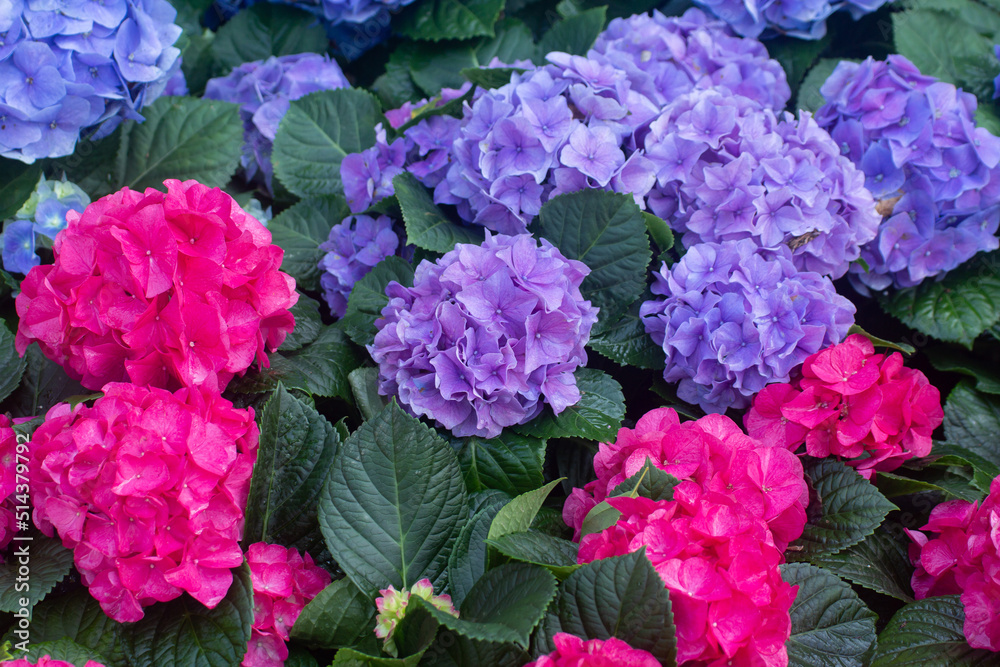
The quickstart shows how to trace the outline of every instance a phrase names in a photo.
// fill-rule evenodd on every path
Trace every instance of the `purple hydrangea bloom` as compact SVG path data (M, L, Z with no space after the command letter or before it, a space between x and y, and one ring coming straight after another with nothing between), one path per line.
M173 46L182 29L173 23L177 11L165 0L61 0L6 0L0 16L0 155L30 163L39 158L71 155L82 132L92 130L92 139L108 135L124 118L143 119L137 110L156 99L179 68L179 50Z
M700 243L689 248L679 262L669 269L665 264L654 275L653 293L665 297L644 302L639 310L647 332L666 354L664 380L678 383L678 397L709 412L722 412L731 407L741 409L749 406L751 397L771 382L788 382L790 372L811 354L842 340L853 323L855 306L837 293L829 279L816 273L797 271L788 247L762 248L749 239L732 241Z
M349 295L355 283L367 274L377 264L388 256L395 254L400 245L399 238L393 228L391 219L384 215L374 218L363 214L346 218L331 229L328 240L320 245L320 249L328 252L318 265L324 272L320 280L324 295L333 315L339 318L344 316Z
M1000 247L996 234L1000 220L1000 139L975 124L976 97L923 74L903 56L893 55L887 61L841 62L820 90L828 102L817 112L816 121L829 131L843 153L866 173L866 183L877 199L879 213L884 217L876 237L862 249L861 258L868 267L858 264L851 267L850 280L860 292L913 286L930 277L939 278L979 252Z
M50 243L68 224L67 215L70 211L81 212L91 203L88 195L77 185L68 181L47 180L42 176L30 197L15 214L15 218L4 223L3 240L3 263L6 270L18 273L25 273L41 261L35 253L37 234L46 237Z
M341 176L346 200L351 211L356 213L366 210L375 202L394 194L392 179L405 171L407 143L401 136L388 144L385 131L380 122L376 127L376 144L363 152L346 155L341 164Z
M241 104L240 113L244 123L244 143L242 161L248 180L253 179L259 171L266 188L270 193L273 175L270 155L278 125L288 110L291 102L313 92L349 87L349 83L337 63L327 56L313 53L302 53L277 57L273 56L265 60L245 63L237 67L227 76L212 79L207 82L204 97Z
M731 26L742 36L767 38L782 34L805 39L821 39L826 33L826 19L836 11L847 10L855 20L876 10L891 0L695 0L696 4L703 6Z
M584 349L599 311L583 298L579 288L589 270L582 262L567 259L545 239L537 241L530 235L494 236L487 232L483 245L460 244L434 263L422 261L416 270L412 289L393 282L385 289L390 301L375 324L378 332L368 350L379 365L380 394L395 395L412 414L429 417L458 436L497 437L504 427L525 423L540 413L543 399L557 415L581 398L573 373L588 360Z
M872 196L865 187L865 175L840 153L838 146L808 113L802 111L798 120L786 112L780 116L739 95L711 89L697 90L680 97L652 124L644 142L646 156L656 167L657 185L649 195L649 208L683 234L684 244L753 238L762 247L789 246L797 268L838 278L847 273L851 262L859 258L862 246L875 238L880 220Z

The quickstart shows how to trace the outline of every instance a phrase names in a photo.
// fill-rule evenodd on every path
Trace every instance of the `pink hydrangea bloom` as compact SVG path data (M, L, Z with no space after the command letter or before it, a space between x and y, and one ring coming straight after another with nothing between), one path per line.
M289 640L289 632L303 608L332 581L329 573L317 566L307 552L301 555L296 549L260 542L249 546L246 557L250 570L253 589L255 614L246 655L241 663L243 667L281 667L289 654L285 642Z
M13 497L16 487L16 436L11 426L10 420L5 414L0 414L0 562L3 562L3 551L10 542L16 529L15 514L16 503Z
M523 667L660 667L660 662L649 652L630 647L627 643L617 638L584 640L568 633L557 633L553 638L556 648L552 653L526 665Z
M123 623L142 619L144 606L178 597L185 591L210 608L216 606L226 594L232 581L232 569L244 561L239 541L242 537L245 507L259 436L252 409L234 409L231 403L209 390L187 387L174 392L122 383L108 383L94 406L60 404L53 407L32 437L31 490L35 524L49 536L55 528L65 546L74 550L74 560L83 580L108 616Z
M804 442L809 455L821 458L833 455L843 458L869 480L875 471L893 471L909 458L927 456L931 450L931 434L943 421L939 392L920 371L904 367L902 357L898 352L890 355L876 354L872 342L864 335L854 334L846 338L843 343L831 346L807 358L803 364L800 377L789 384L768 385L758 394L745 417L746 430L754 437L778 439L793 452Z
M271 233L224 192L193 181L166 180L167 193L150 188L142 193L125 188L90 204L82 214L67 213L68 227L57 235L54 245L55 263L31 269L15 302L20 319L15 348L23 355L30 342L38 342L43 352L89 389L97 390L107 382L126 381L171 389L199 385L222 390L234 374L244 372L256 357L261 365L268 366L266 349L276 349L295 325L289 309L297 300L294 279L279 271L284 251L271 243Z
M910 546L910 560L916 568L911 581L916 599L939 595L960 594L965 611L964 633L970 646L1000 652L1000 476L991 482L990 492L982 504L959 500L942 503L932 510L927 524L920 530L937 533L936 537L917 531L907 531L913 542Z
M426 578L417 582L409 589L397 590L391 585L386 589L380 590L381 596L375 600L378 613L376 620L375 633L377 637L384 640L384 649L394 656L396 652L393 636L396 627L405 615L407 606L411 596L420 597L438 609L458 618L459 614L452 603L451 598L448 594L434 595L431 581Z
M8 660L0 662L0 667L74 667L73 663L61 660L53 659L49 655L45 655L36 662L31 662L25 658L21 658L13 660ZM93 660L88 660L84 667L105 667L104 665Z

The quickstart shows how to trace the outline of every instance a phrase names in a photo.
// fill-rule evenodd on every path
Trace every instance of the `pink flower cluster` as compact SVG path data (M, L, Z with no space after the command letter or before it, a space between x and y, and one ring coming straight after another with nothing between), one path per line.
M211 391L193 388L170 391L109 382L93 406L60 404L49 410L44 423L35 431L32 442L31 489L35 524L49 536L55 527L65 546L74 550L74 560L86 586L108 616L121 623L142 619L144 606L173 599L186 591L205 606L215 607L226 594L233 579L231 569L244 562L240 546L249 484L256 458L259 433L252 409L234 409L231 403Z
M660 667L660 662L649 652L633 648L623 641L613 637L606 640L594 639L586 641L569 633L558 633L552 638L557 650L524 666L525 667Z
M242 662L242 667L282 667L289 654L286 643L289 639L289 632L303 608L331 582L331 575L316 565L307 553L300 555L296 549L260 542L249 546L246 556L250 569L254 601L254 620L246 654Z
M586 562L636 551L645 546L645 552L670 591L678 635L678 662L730 660L781 666L788 664L785 643L791 632L789 611L797 590L782 580L779 569L787 543L803 533L809 494L800 460L777 443L756 440L743 433L736 423L720 414L681 424L673 409L661 408L642 416L634 430L622 428L614 445L602 444L593 464L599 479L573 492L564 509L564 519L579 533L585 514L603 499L622 514L616 524L601 532L582 538L578 561ZM680 480L669 502L608 495L626 479L640 470L647 460Z
M55 238L55 264L35 267L27 274L15 303L20 320L15 344L22 356L30 343L37 340L43 352L89 389L97 390L108 382L131 380L140 385L168 388L201 385L221 391L232 377L248 368L256 357L263 366L268 364L265 348L276 349L295 324L289 309L297 300L294 279L279 270L284 251L271 243L271 233L224 192L193 181L166 180L167 193L150 188L143 193L125 189L90 204L82 214L68 213L68 227Z
M12 428L10 419L5 414L0 414L0 563L4 562L3 551L10 542L16 529L15 514L15 502L13 497L16 487L16 435Z
M0 662L0 667L75 667L72 662L54 659L47 655L45 655L36 662L31 662L26 658L22 658ZM84 667L105 667L104 665L93 660L88 660Z
M964 633L970 647L1000 651L1000 476L991 483L990 492L982 504L953 500L940 504L932 510L927 524L920 530L936 532L938 536L929 536L919 531L906 530L914 543L910 545L910 558L916 569L911 580L916 599L922 599L930 596L960 594L965 612Z
M920 371L904 367L902 356L897 352L890 355L875 354L873 343L864 335L852 334L842 342L813 354L804 361L800 378L789 384L769 384L756 397L744 420L750 436L777 441L793 451L804 441L808 455L821 458L832 454L843 458L868 479L875 471L893 471L907 459L929 455L932 446L931 433L944 421L939 392Z

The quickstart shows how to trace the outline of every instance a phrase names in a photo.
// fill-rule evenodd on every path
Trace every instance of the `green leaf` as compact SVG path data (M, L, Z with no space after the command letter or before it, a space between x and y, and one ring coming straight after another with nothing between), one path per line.
M884 310L908 326L937 339L949 342L958 342L971 349L972 341L1000 319L1000 274L996 269L1000 260L1000 252L996 251L976 258L947 274L942 281L925 281L916 287L897 290L878 299Z
M331 667L416 667L420 662L422 654L411 655L401 659L371 656L349 647L338 650Z
M317 524L317 502L329 475L331 464L340 442L336 429L315 408L289 393L280 384L259 415L260 431L259 448L249 492L243 541L245 545L260 542L290 545L307 536Z
M195 180L210 187L224 187L235 172L239 163L243 142L243 132L238 105L214 100L174 97L164 97L143 108L144 123L139 124L132 122L124 128L115 166L115 179L119 187L126 186L139 192L148 187L164 189L164 179Z
M589 510L582 523L581 530L581 538L591 534L598 533L603 531L615 524L622 515L621 512L614 508L606 501L602 501Z
M477 580L486 572L487 558L487 547L486 543L491 525L497 514L508 500L494 496L475 512L471 519L467 521L459 532L448 560L448 581L452 598L459 607Z
M848 335L855 334L859 334L867 338L876 347L884 347L899 351L906 355L911 355L915 354L916 350L913 346L907 343L895 343L879 338L868 333L857 324L852 324L848 331Z
M239 12L218 30L210 51L223 74L242 64L266 59L272 56L280 56L308 52L324 53L329 45L326 32L313 15L307 12L290 6L262 3L247 8Z
M681 482L675 477L665 472L653 464L651 460L647 457L645 464L635 473L612 490L609 496L613 497L617 496L642 497L656 501L673 499L673 488Z
M676 636L669 597L662 580L646 557L643 550L622 556L603 559L584 565L569 576L564 583L544 622L545 653L553 649L551 639L557 632L566 632L580 637L605 640L611 637L621 639L634 648L649 651L664 665L675 665L676 649Z
M82 188L93 201L117 190L116 163L125 128L131 128L130 124L125 124L110 135L95 142L84 140L78 142L75 152L71 155L57 160L52 167L58 171L65 172L68 179Z
M504 0L430 0L417 4L406 10L393 25L402 35L418 40L440 41L446 39L465 39L481 36L493 36L495 24L504 5Z
M126 653L133 667L231 667L239 664L246 652L254 614L249 567L244 565L233 571L233 582L225 598L213 609L208 609L192 598L186 595L167 603L160 603L146 608L144 618L131 626L125 646Z
M536 531L525 531L503 535L495 539L488 540L488 544L497 549L500 553L517 561L543 566L560 579L564 579L581 566L576 562L579 545L573 542Z
M973 355L957 348L941 346L937 346L926 350L928 359L933 367L941 371L954 372L974 378L976 382L975 389L980 392L995 395L1000 395L1000 375L984 364Z
M538 54L538 50L531 31L526 24L519 20L511 18L505 18L496 24L496 34L495 38L481 40L475 50L474 55L477 67L487 66L494 58L498 58L501 62L512 63L518 60L535 60Z
M876 641L875 623L877 616L859 599L850 586L833 574L815 566L803 563L793 563L780 566L784 582L800 586L790 610L792 628L790 637L786 644L789 656L789 665L797 667L853 667L862 664L862 657Z
M331 583L303 608L291 631L291 636L295 640L316 648L334 649L355 644L362 633L366 631L374 613L374 605L347 577Z
M517 496L500 510L491 524L487 537L494 540L511 533L527 531L542 505L552 490L562 479L552 481L539 488Z
M285 250L281 269L295 279L300 290L319 291L319 279L322 274L319 263L326 254L318 245L328 240L330 229L351 214L342 197L316 197L298 202L272 220L268 227L272 235L272 242Z
M340 174L341 163L345 155L362 151L375 143L375 125L382 120L381 108L376 98L365 91L354 89L339 89L313 93L291 102L289 110L280 122L275 139L272 154L274 173L288 190L301 197L321 195L343 195Z
M812 559L812 564L822 567L858 585L906 602L913 602L913 596L910 581L913 568L910 563L905 547L884 531L877 531L861 542L838 553L818 556Z
M572 55L585 55L593 45L598 36L604 28L607 10L606 5L580 12L573 16L568 17L552 26L545 34L540 41L540 53L544 55L555 51L568 53Z
M510 83L512 75L516 73L522 73L527 71L521 68L509 67L499 67L497 68L466 68L461 71L462 76L475 85L481 88L488 89L498 88Z
M60 540L46 537L38 531L33 530L22 540L17 538L26 536L22 533L16 533L7 551L5 562L0 563L0 611L13 613L25 607L31 608L44 598L61 581L73 570L73 551L64 547ZM27 565L30 570L29 579L18 582L19 570L22 565Z
M12 218L32 194L42 175L42 166L40 162L30 165L15 160L0 158L0 221Z
M942 477L936 477L931 481L880 471L875 479L876 485L881 493L888 498L896 498L916 493L931 492L938 492L970 501L979 500L981 494L973 488L971 495L951 483L952 475L948 470L943 472L937 471ZM963 461L958 464L972 467L972 463Z
M592 271L584 280L581 289L583 296L601 309L600 315L602 322L614 319L642 294L646 280L646 272L651 256L644 217L631 196L591 189L554 197L544 204L533 227L536 236L544 237L559 249L567 258L583 261Z
M390 256L381 261L367 274L353 286L348 302L345 315L337 325L357 344L363 346L372 343L375 333L374 323L381 315L381 311L388 303L388 298L385 294L385 289L390 282L395 281L405 286L413 286L413 267L398 256Z
M944 410L944 431L947 442L966 449L982 457L991 463L1000 466L1000 441L997 436L1000 431L1000 397L980 393L973 389L970 382L962 381L953 389L946 402Z
M674 246L674 235L668 224L661 218L650 213L644 211L643 216L647 230L661 254Z
M50 408L70 396L88 393L84 387L68 377L62 367L45 357L37 343L32 343L27 349L24 357L25 365L21 387L4 402L4 410L10 410L14 417L33 417L44 413Z
M652 338L646 331L640 316L640 306L652 297L648 289L644 296L636 300L621 317L600 322L595 327L587 347L623 366L632 366L643 369L662 369L664 362L664 350L656 345Z
M0 318L0 402L5 399L19 386L26 367L26 360L18 355L15 348L15 336L6 325L6 321Z
M1000 475L1000 465L989 460L977 453L959 446L950 444L935 443L932 454L944 457L948 459L956 459L959 463L972 467L974 472L972 483L981 493L985 494L989 493L990 486L993 479Z
M54 660L61 660L70 663L76 667L85 667L90 660L103 661L103 656L95 654L92 650L77 643L68 638L59 638L59 639L40 642L32 642L26 652L17 651L15 656L19 659L27 659L33 664L41 658L48 656Z
M797 94L797 106L801 109L814 113L827 102L819 91L821 87L833 72L842 60L831 58L828 59L820 59L808 72L802 82Z
M408 587L425 577L437 583L445 570L449 548L466 513L464 482L454 452L433 430L407 414L393 401L378 415L364 424L347 439L334 461L332 472L320 500L319 520L328 548L340 566L363 592L372 595L390 583L397 588Z
M831 40L829 34L818 40L806 40L785 36L779 36L767 42L767 50L770 57L779 62L785 72L788 84L794 94L807 73L816 62L819 56L829 45Z
M543 467L545 455L545 441L514 434L507 430L496 438L488 440L473 436L463 440L458 451L459 458L470 492L485 488L502 490L512 496L535 489L544 484Z
M351 372L348 377L355 403L364 420L370 419L380 412L388 403L388 398L378 393L378 369L373 367L360 367Z
M906 605L894 615L879 637L878 644L871 662L871 667L989 667L996 665L996 653L981 649L974 649L969 646L963 632L964 610L958 595L932 597Z
M840 462L830 459L811 460L806 464L805 472L820 499L819 516L808 521L801 537L791 544L786 555L789 560L809 560L816 556L835 553L860 542L875 531L889 512L898 508L886 499L877 489L854 470Z
M404 171L393 179L393 185L405 224L408 243L436 252L445 253L454 249L458 243L479 245L484 241L483 227L479 226L471 227L458 224L448 219L434 203L431 195L412 173Z
M282 352L293 352L315 341L320 334L323 326L321 317L319 312L320 306L319 302L299 292L297 302L290 310L295 320L294 330L288 334L278 350Z
M962 57L990 51L994 42L975 31L959 16L930 9L915 9L891 15L896 52L908 58L925 75L953 83L959 83L962 76L962 70L957 61Z
M542 415L526 424L513 427L520 433L543 439L566 437L578 437L599 441L612 441L620 426L625 413L624 399L620 385L610 376L599 370L588 368L581 368L576 371L575 375L581 398L579 402L566 408L558 415L553 415L551 410L545 410Z

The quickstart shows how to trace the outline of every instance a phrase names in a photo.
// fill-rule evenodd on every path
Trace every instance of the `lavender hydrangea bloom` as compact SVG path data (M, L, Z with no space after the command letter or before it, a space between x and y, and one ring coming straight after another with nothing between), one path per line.
M288 110L291 101L317 91L349 87L348 82L338 64L327 56L313 53L302 53L277 57L273 56L265 60L245 63L237 67L227 76L212 79L207 82L204 97L241 104L240 113L244 123L244 142L242 162L248 180L252 179L260 172L264 185L270 193L272 185L273 169L269 158L278 125Z
M844 339L853 321L855 306L837 293L829 279L816 273L797 271L787 247L761 248L749 239L716 243L702 243L690 247L678 263L669 269L665 264L654 275L653 293L665 297L644 302L639 310L647 332L666 354L664 380L678 383L678 397L709 412L722 412L731 407L739 409L749 406L751 397L771 382L788 382L790 372L812 353Z
M695 0L696 4L701 5L732 26L737 33L749 37L760 37L767 38L782 34L805 39L821 39L826 33L826 19L836 11L847 10L855 20L876 10L891 0Z
M497 437L505 427L529 421L541 412L543 399L558 414L581 398L573 373L588 360L584 349L599 311L583 298L579 288L589 269L580 261L568 260L546 240L537 241L530 235L494 236L487 232L483 245L460 244L434 263L424 261L417 267L412 289L393 282L385 289L390 301L375 324L378 332L368 350L379 365L380 394L395 395L412 414L429 417L458 436Z
M694 91L680 97L652 124L644 142L646 156L656 167L657 185L649 195L649 208L683 234L684 244L753 238L763 248L787 244L798 268L838 278L847 273L851 262L859 258L862 246L875 238L880 220L872 196L865 187L865 175L841 154L836 142L804 111L798 120L786 112L782 117L741 96L711 89Z
M41 262L35 252L37 235L42 235L51 242L61 230L66 228L68 211L82 212L90 203L88 195L74 183L64 181L47 180L42 176L33 193L17 212L14 220L4 223L3 242L3 265L6 270L23 274Z
M850 279L859 292L917 285L926 278L939 278L979 252L1000 247L996 234L1000 220L1000 139L975 124L976 98L952 86L921 74L917 68L902 56L892 55L887 61L841 62L820 90L828 102L817 113L816 120L829 131L843 153L864 171L868 188L877 196L879 213L885 216L876 237L862 249L861 257L868 266L852 265Z
M93 130L92 139L108 135L124 118L143 119L137 110L156 99L179 68L179 50L173 46L182 29L173 23L177 11L165 0L105 0L99 3L88 0L6 0L4 11L0 11L0 155L30 163L39 158L63 156L72 153L82 131Z
M349 295L355 283L367 274L377 264L388 256L395 254L400 245L399 238L392 227L392 220L385 215L373 218L364 214L347 218L331 229L328 240L320 245L320 249L328 252L318 265L324 272L320 280L326 300L333 315L339 318L344 316Z

